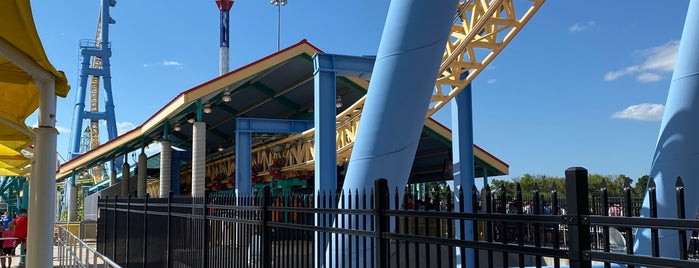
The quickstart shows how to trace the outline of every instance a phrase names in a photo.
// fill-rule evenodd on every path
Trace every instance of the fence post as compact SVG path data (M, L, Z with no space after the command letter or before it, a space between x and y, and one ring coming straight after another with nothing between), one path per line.
M389 258L388 253L389 246L386 239L382 239L382 234L389 232L389 220L386 216L386 211L389 207L389 192L387 180L383 178L375 180L374 187L375 194L373 202L374 202L374 210L375 232L374 239L377 250L373 253L376 255L375 260L375 267L380 268L388 268L388 260Z
M147 226L148 206L148 195L146 194L144 199L143 212L143 242L143 256L142 260L143 264L143 267L147 267L147 246L148 230Z
M117 259L117 217L117 203L118 195L114 195L113 219L113 231L112 242L113 240L112 251L113 253L112 258L116 263Z
M625 202L624 211L624 216L629 217L635 216L632 212L632 200L631 191L632 189L630 185L629 181L626 181L624 185L624 204ZM626 250L626 254L630 255L634 255L633 246L633 232L631 227L625 227ZM628 268L635 268L631 265L627 265Z
M208 189L204 191L203 201L203 205L202 218L203 216L202 225L203 223L202 230L203 234L202 249L203 255L202 259L202 263L204 268L208 267L208 257L209 253L208 244L209 241L208 236L208 227L209 225L207 217L208 212L207 205L209 193Z
M589 251L591 251L589 222L588 179L588 173L586 169L581 167L572 167L565 170L566 182L566 195L569 211L567 221L569 228L569 238L570 236L569 252L570 268L586 267L591 267L591 262Z
M271 212L269 209L271 202L271 190L270 186L265 186L263 189L262 203L261 220L261 237L262 245L257 245L260 246L261 254L262 267L271 267L272 251L272 247L271 230L268 225L271 218Z
M130 193L127 197L126 218L126 232L125 257L125 266L128 267L129 265L129 248L130 240L130 211L131 199L131 195Z
M685 219L686 217L684 199L685 201L684 186L682 179L678 176L675 184L676 190L677 212L678 219ZM680 259L685 260L688 258L687 249L687 243L686 230L682 229L678 231L678 238L680 253Z
M166 236L167 234L166 243L167 247L166 256L166 267L171 267L170 263L171 257L172 246L171 245L171 209L173 193L171 190L168 194L167 201L167 229Z

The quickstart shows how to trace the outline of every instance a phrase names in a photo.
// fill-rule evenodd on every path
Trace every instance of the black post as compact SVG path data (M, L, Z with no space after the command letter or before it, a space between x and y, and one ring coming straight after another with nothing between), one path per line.
M632 208L632 200L631 191L632 189L630 185L629 181L626 181L624 187L624 204L625 202L624 211L624 217L633 217ZM626 249L626 254L633 255L633 235L632 228L628 227L625 227ZM631 265L627 265L628 268L635 268Z
M656 185L652 177L648 185L648 193L647 191L649 202L649 218L657 218L657 204L656 189ZM657 228L651 228L651 253L653 257L659 257L659 234Z
M142 256L143 267L147 267L147 241L148 235L147 220L148 212L147 214L148 208L148 196L147 194L144 198L143 215L143 252Z
M570 236L569 253L570 267L574 268L583 267L591 267L591 260L589 254L591 249L589 229L590 226L588 216L589 212L588 193L588 173L586 169L581 167L572 167L565 170L566 180L566 185L567 201L569 210L568 219L568 223Z
M684 192L684 186L683 182L679 176L678 176L675 184L676 188L677 212L678 219L684 219L686 218L684 198L685 197ZM687 253L687 243L686 230L682 229L678 231L678 238L680 253L680 259L685 260L688 258Z
M126 234L125 239L126 237L125 252L125 266L128 267L129 265L129 250L130 244L129 246L130 238L130 211L131 195L130 193L127 197L126 218Z
M388 266L389 245L387 240L382 238L383 233L387 233L389 230L389 220L386 216L386 211L389 207L389 192L387 180L382 178L375 181L374 188L375 188L374 205L374 212L375 230L374 239L377 250L373 253L376 255L375 260L375 267L380 268L387 268Z
M261 233L261 237L262 245L259 245L261 252L262 267L271 267L272 251L272 243L271 230L268 225L271 218L271 212L269 209L271 202L271 190L269 186L265 186L263 189L262 206Z
M113 217L113 234L112 238L113 244L112 249L113 253L112 258L115 261L117 261L117 250L116 252L117 246L117 225L118 227L117 220L117 202L118 196L117 194L114 198Z
M167 198L167 222L166 243L167 247L166 254L166 267L170 267L171 253L171 209L173 193L174 192L170 191Z
M203 253L202 262L204 268L208 267L208 257L209 253L208 244L209 240L208 231L208 227L209 225L207 217L208 212L207 205L209 193L209 190L205 190L203 198L203 208L202 215L203 219L202 221L203 225L202 229L203 237L203 242L202 249Z

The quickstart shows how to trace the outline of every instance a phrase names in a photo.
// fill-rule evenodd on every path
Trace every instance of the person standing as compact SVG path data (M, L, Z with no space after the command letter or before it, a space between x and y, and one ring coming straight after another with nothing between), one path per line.
M2 236L4 239L2 243L2 252L3 256L0 260L0 265L1 263L2 268L12 267L12 258L15 254L15 240L10 238L13 238L15 234L15 226L14 222L9 222L8 226L9 227L2 232Z
M16 243L17 246L22 245L24 251L25 248L26 250L27 227L28 219L27 214L27 210L25 209L20 209L20 213L18 217L14 220L15 228L15 232L14 236L17 238Z
M9 222L13 221L12 220L12 217L10 215L8 210L5 210L0 220L2 221L3 227L5 229L9 228L8 227Z

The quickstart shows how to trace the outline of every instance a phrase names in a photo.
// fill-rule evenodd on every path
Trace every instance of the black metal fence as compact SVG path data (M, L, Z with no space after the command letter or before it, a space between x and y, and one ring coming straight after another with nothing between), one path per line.
M330 194L271 196L268 187L260 195L249 197L226 195L198 197L172 197L161 199L106 198L99 200L98 251L126 267L455 267L458 263L475 265L479 267L538 266L554 266L589 267L594 263L676 267L698 267L699 261L693 260L698 249L686 240L688 232L699 230L699 219L685 219L681 212L676 219L635 217L629 188L619 200L624 216L608 216L610 211L617 213L604 188L598 193L587 193L587 170L580 168L566 169L566 198L559 198L556 192L543 194L536 190L531 193L518 192L514 197L508 197L505 191L491 191L487 185L480 194L467 202L453 203L453 200L464 200L465 192L448 193L445 199L423 197L424 205L411 204L410 197L416 194L389 190L385 180L377 180L373 190ZM682 247L687 249L676 259L633 255L633 231L636 227L653 229L652 242L657 253L657 229L677 230ZM655 187L651 181L648 194L654 196ZM677 187L678 197L683 197L684 187ZM481 210L473 212L469 209L481 206Z

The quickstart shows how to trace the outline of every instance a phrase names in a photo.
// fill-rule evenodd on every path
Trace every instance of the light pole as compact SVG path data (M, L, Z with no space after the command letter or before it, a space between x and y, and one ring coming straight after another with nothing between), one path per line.
M277 49L279 52L280 48L280 44L281 26L281 6L285 6L287 4L287 0L270 0L270 1L272 5L276 5L278 9L278 28L277 45Z

